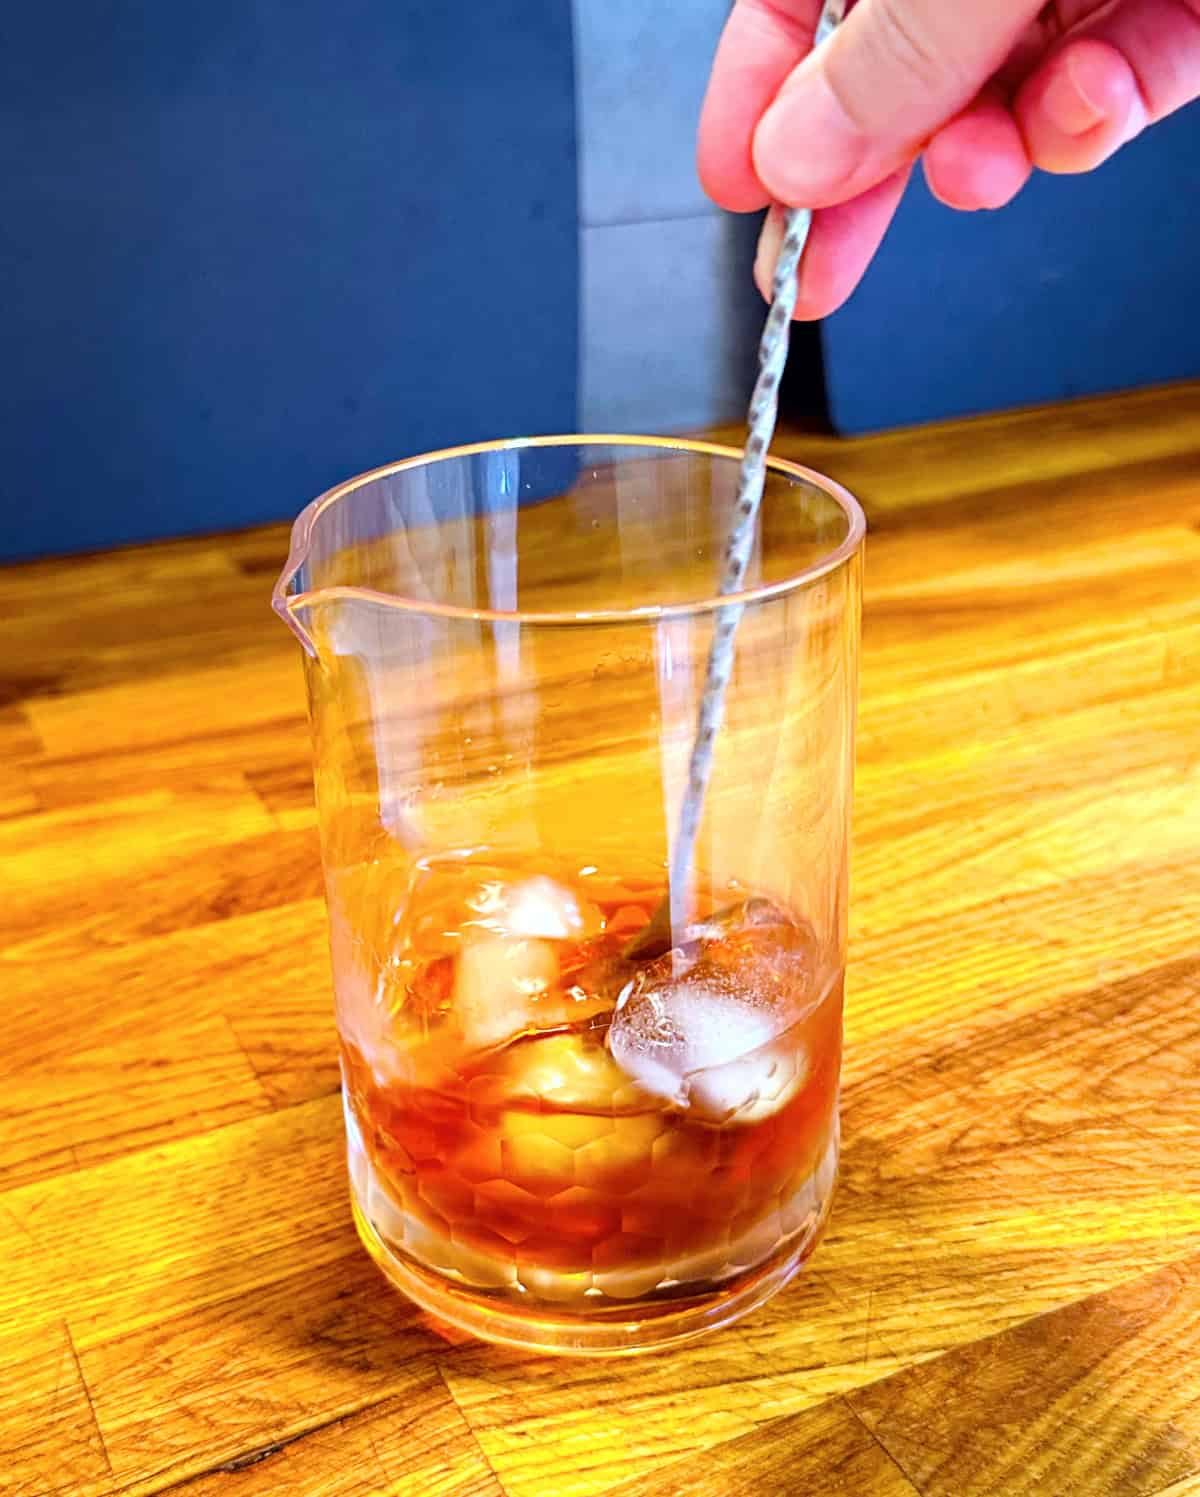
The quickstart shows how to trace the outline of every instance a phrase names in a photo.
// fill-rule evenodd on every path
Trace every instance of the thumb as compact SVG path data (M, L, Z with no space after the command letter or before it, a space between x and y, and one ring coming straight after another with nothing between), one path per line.
M791 72L757 126L753 144L754 169L764 188L779 202L816 209L845 201L871 188L917 155L925 140L966 105L998 69L1041 5L1035 0L861 0L836 33Z

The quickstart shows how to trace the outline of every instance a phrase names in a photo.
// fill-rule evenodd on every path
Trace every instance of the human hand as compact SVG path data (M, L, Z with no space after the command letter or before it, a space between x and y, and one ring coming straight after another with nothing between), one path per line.
M861 0L824 47L811 51L821 0L737 0L718 48L700 125L698 157L702 185L718 204L734 211L751 211L771 203L818 209L801 270L796 317L812 319L833 312L854 290L882 240L919 154L933 195L956 209L998 208L1013 199L1036 167L1059 174L1091 170L1153 122L1200 96L1200 0L1063 0L1041 7L1036 0ZM766 296L783 231L783 211L776 206L764 224L755 275Z

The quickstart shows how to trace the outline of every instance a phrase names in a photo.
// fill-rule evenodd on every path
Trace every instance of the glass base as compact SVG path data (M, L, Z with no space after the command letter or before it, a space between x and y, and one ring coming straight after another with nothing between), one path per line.
M623 1303L613 1302L573 1314L544 1301L525 1309L500 1294L456 1283L444 1274L427 1268L386 1239L368 1213L365 1202L380 1200L374 1170L350 1133L351 1203L358 1234L371 1257L392 1284L437 1320L483 1340L549 1354L588 1356L623 1356L659 1350L687 1342L736 1321L772 1297L792 1279L816 1247L828 1219L836 1177L838 1143L836 1131L804 1190L811 1205L801 1226L762 1261L723 1284L686 1286Z

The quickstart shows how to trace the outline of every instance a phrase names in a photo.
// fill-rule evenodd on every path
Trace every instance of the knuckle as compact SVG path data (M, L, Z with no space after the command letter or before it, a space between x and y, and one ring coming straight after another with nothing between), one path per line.
M905 0L879 0L876 16L878 45L892 66L899 65L912 83L924 88L944 87L953 69L932 36L925 33L920 12Z

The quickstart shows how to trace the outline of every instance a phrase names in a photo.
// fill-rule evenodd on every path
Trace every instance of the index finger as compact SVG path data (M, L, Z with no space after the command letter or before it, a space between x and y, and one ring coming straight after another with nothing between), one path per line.
M759 181L752 159L752 141L757 124L794 66L811 50L822 0L738 0L720 38L702 111L698 137L697 161L702 187L719 206L742 213L764 207L772 198Z

